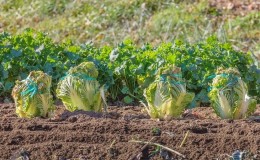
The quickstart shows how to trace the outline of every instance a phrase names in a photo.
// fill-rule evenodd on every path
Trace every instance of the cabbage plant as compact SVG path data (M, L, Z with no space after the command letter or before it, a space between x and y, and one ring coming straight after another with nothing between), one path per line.
M12 91L12 96L14 100L16 107L16 114L20 117L28 118L39 117L51 117L54 110L53 99L50 90L52 77L48 75L45 73L41 71L32 71L26 79L21 81L16 81L16 85L14 87Z
M104 90L96 79L98 76L98 71L93 62L84 62L79 65L70 69L65 77L64 77L59 81L56 92L57 93L57 97L61 99L67 110L72 111L70 112L77 110L94 111L98 112L102 111L102 105L106 105L105 98Z
M145 108L151 118L168 119L168 118L177 117L181 115L185 109L191 102L196 94L187 92L186 87L186 83L183 81L181 72L181 68L174 66L167 66L165 67L161 67L158 71L156 78L156 80L149 85L144 91L144 95L148 105L145 105Z
M239 71L235 68L229 68L227 69L219 68L216 73L216 75L213 80L211 87L211 91L209 93L209 97L211 101L213 109L214 109L217 115L224 119L240 119L245 118L251 115L255 111L257 102L256 100L249 97L246 83L241 79Z

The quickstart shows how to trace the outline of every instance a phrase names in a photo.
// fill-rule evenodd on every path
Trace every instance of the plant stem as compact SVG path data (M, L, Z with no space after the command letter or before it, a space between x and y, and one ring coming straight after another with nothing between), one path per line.
M186 133L184 138L179 147L182 147L184 144L188 136L189 132L189 129Z
M149 142L135 140L131 140L128 142L139 143L151 145L160 146L158 147L164 148L164 149L176 154L184 158L186 158L186 156L172 149L157 143Z

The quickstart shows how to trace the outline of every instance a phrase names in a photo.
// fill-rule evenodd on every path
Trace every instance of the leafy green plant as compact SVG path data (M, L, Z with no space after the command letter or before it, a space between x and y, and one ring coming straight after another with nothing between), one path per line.
M56 88L59 79L64 76L67 70L71 67L73 67L84 61L88 60L88 55L86 52L82 52L86 49L73 45L70 41L60 44L56 44L45 34L31 29L27 29L21 34L16 35L12 36L7 33L0 34L0 74L0 83L3 85L0 88L0 96L5 96L9 95L14 85L15 80L21 80L27 77L29 72L35 70L41 70L48 74L52 76L52 87L51 91L54 92ZM90 48L86 48L90 51L94 47Z
M152 118L161 118L159 119L176 117L180 116L185 109L193 99L195 95L193 94L195 93L188 93L186 90L186 85L182 78L181 71L181 69L177 67L173 66L167 66L159 69L156 80L152 83L149 86L144 92L144 95L148 104L149 105L145 105L145 108L148 113L151 117Z
M259 89L260 85L259 81L260 75L259 69L253 64L253 60L250 55L250 53L243 53L243 52L234 50L229 43L222 43L214 36L207 38L207 41L204 41L193 44L188 44L181 41L177 41L173 44L170 43L162 44L158 47L156 51L160 53L156 55L161 57L160 63L169 64L174 64L181 67L183 76L187 82L187 90L194 92L196 96L193 102L192 107L197 106L203 103L208 103L210 98L207 97L209 85L213 79L208 78L217 70L217 67L226 67L224 68L233 67L237 68L241 72L241 76L248 85L249 95L254 96L260 96L260 91Z
M217 115L224 119L238 119L245 118L251 115L255 111L257 103L255 99L250 98L248 94L248 90L246 85L244 81L241 79L240 74L237 69L231 68L227 69L219 68L216 73L216 77L213 79L212 88L210 92L209 91L209 96L211 100L213 109L214 109Z
M41 71L32 71L26 79L21 81L16 81L16 85L14 87L12 91L12 95L15 102L16 108L16 112L19 117L30 118L42 116L40 117L51 117L54 109L53 101L52 96L50 91L51 83L51 77L45 73Z
M152 131L153 136L160 136L162 131L161 130L160 128L154 127L153 126Z
M57 96L57 97L61 99L65 106L67 110L72 111L79 110L92 111L101 112L103 106L105 102L104 88L100 86L99 82L96 79L98 75L98 71L93 62L84 62L79 65L70 69L65 77L62 78L58 84L57 91L56 90Z
M0 43L1 50L0 51L0 59L1 63L0 66L2 75L0 79L4 87L3 92L0 94L4 95L8 94L13 86L16 79L20 80L26 78L29 72L35 70L41 70L48 74L53 75L54 83L60 75L61 77L61 71L59 68L63 69L65 65L59 57L60 51L65 50L63 49L53 43L52 40L42 33L38 32L28 29L23 33L19 35L13 36L7 34L3 34L5 35Z
M227 67L235 67L239 69L242 78L248 86L249 95L260 101L260 69L254 63L250 53L246 53L233 49L231 44L219 42L215 36L209 37L206 41L202 41L192 44L177 40L173 43L162 43L156 47L147 43L139 47L131 40L127 39L115 46L109 46L95 47L92 43L88 43L80 45L74 45L71 40L63 43L55 43L45 33L34 31L36 30L28 29L21 34L13 35L4 32L0 34L0 96L3 97L9 96L17 78L19 80L25 79L30 71L37 70L41 70L52 76L52 85L51 92L55 97L55 92L59 79L66 75L66 71L85 61L90 61L94 63L99 73L97 79L100 85L105 87L108 91L108 98L113 101L122 101L126 103L134 103L144 99L143 90L149 86L156 78L156 74L159 68L165 66L173 64L180 67L183 77L186 81L187 90L196 94L196 96L190 106L194 107L205 103L209 103L208 92L209 85L213 79L208 78L215 72L218 66Z

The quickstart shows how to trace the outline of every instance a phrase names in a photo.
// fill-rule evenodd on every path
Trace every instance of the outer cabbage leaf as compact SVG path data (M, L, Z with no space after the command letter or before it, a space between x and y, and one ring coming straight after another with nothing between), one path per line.
M51 82L51 77L41 71L32 71L26 79L21 81L16 81L16 85L14 87L12 91L12 95L14 99L16 107L16 112L19 117L31 118L36 117L51 117L54 109L53 101L52 96L50 92Z

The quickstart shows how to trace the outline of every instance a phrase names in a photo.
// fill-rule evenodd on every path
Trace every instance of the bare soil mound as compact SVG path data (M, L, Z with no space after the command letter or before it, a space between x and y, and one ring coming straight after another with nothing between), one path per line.
M58 106L55 117L51 119L44 119L40 118L28 119L19 118L15 115L14 104L0 104L0 160L15 159L19 157L28 158L31 160L58 160L93 159L104 160L108 159L129 160L149 159L154 160L189 159L193 160L220 159L229 159L228 155L232 155L237 150L244 151L245 159L260 159L260 118L259 120L260 105L255 115L245 120L222 120L217 118L210 108L206 107L196 108L191 111L184 114L183 118L166 121L159 121L150 119L149 116L141 112L142 107L109 107L108 114L79 111L71 113L64 110L62 106ZM129 142L132 140L151 142L157 143L181 153L185 158L177 154L152 145L146 145L141 143ZM187 133L186 140L184 138Z
M223 10L230 11L230 15L236 15L243 16L253 11L260 11L260 1L258 0L210 0L210 5L211 7L215 7L220 10Z

